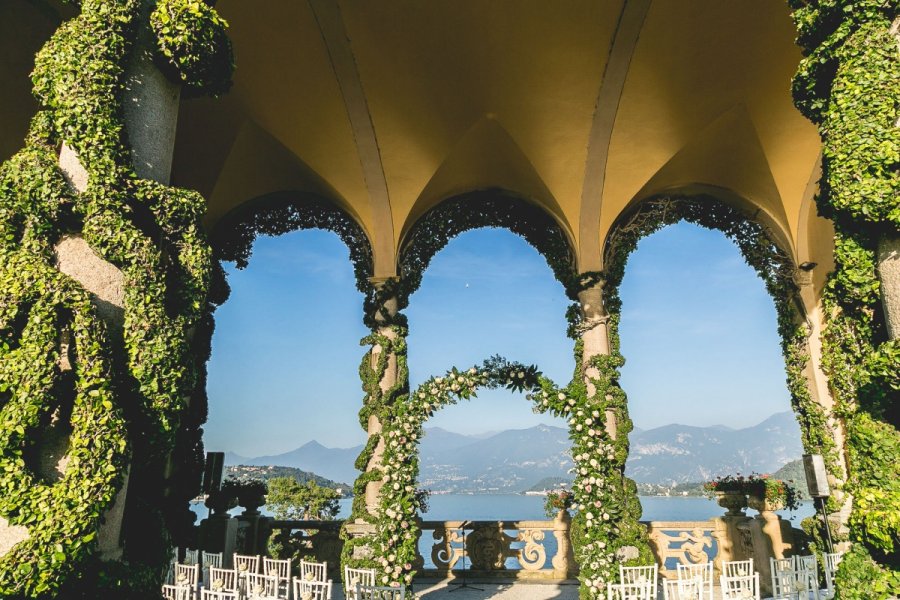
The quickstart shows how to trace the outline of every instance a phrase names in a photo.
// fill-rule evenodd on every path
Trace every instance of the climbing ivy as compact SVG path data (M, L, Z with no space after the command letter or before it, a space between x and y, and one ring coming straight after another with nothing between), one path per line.
M819 214L832 218L835 226L835 270L829 275L822 301L828 318L823 336L823 364L839 414L846 424L849 477L846 488L855 498L848 525L853 546L837 571L837 598L885 598L900 595L900 524L892 515L900 514L900 435L896 408L900 392L900 343L888 338L880 303L881 291L877 271L877 252L880 241L900 237L900 99L900 54L896 29L900 8L894 0L823 0L811 2L790 1L798 34L797 42L805 55L793 80L795 106L818 127L822 140L822 176L816 201Z
M139 0L81 0L79 14L63 24L36 56L33 85L42 109L33 122L25 147L0 169L0 389L4 428L0 440L0 516L27 529L28 535L0 560L0 594L5 598L92 598L117 593L146 594L157 591L172 532L195 491L188 486L166 492L175 480L197 470L199 423L206 417L201 342L191 342L190 331L209 325L208 291L214 268L201 223L206 204L200 195L138 178L132 168L121 109L126 67L145 17ZM231 68L230 48L220 47L224 23L200 2L160 2L154 23L161 24L156 42L198 90L218 91ZM63 234L80 236L96 255L120 269L124 279L124 324L107 330L83 287L56 267L52 249ZM141 476L130 478L124 563L100 563L96 551L101 516L110 508L129 465ZM67 421L70 428L66 469L57 483L41 479L28 455L40 451L36 436L42 427ZM69 188L58 166L57 148L70 149L87 174L87 187L80 193ZM176 461L174 479L166 480L164 467L175 449L183 450L188 460Z

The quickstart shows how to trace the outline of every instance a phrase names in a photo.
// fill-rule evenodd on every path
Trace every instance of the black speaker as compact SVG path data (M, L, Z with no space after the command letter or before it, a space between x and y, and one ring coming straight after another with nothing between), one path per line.
M223 477L224 465L224 452L207 452L204 471L202 487L202 493L207 494L220 489Z
M812 455L803 455L803 462L807 484L810 496L814 498L824 498L830 496L830 487L827 479L827 475L824 462L822 455L814 454Z

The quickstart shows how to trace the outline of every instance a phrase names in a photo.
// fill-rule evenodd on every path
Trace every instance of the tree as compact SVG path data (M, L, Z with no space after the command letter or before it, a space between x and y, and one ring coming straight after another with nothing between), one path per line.
M292 477L277 477L269 480L269 489L267 499L267 508L272 511L276 519L295 520L333 520L339 511L338 500L341 496L335 490L317 485L314 481L310 480L302 484Z

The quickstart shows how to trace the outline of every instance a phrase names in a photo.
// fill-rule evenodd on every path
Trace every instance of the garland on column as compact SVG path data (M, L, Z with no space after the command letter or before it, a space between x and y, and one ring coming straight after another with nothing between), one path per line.
M880 238L900 238L900 53L896 28L900 7L895 0L823 0L812 2L790 1L800 46L805 56L792 83L796 107L818 127L822 140L822 176L816 201L819 213L835 222L835 269L829 276L822 302L829 316L823 336L823 364L840 414L847 424L849 471L847 489L854 497L850 520L850 536L854 544L838 570L838 598L879 598L900 595L900 437L897 408L900 397L900 342L888 339L880 303L880 283L877 276L877 248Z
M0 402L5 429L0 437L0 514L12 524L26 527L29 536L0 559L0 593L4 598L97 597L106 593L155 594L168 552L166 535L194 490L181 490L163 499L163 464L175 447L188 398L194 397L193 418L205 418L202 366L187 332L204 322L213 261L200 224L206 204L198 194L139 179L132 170L121 106L126 67L143 12L139 0L82 0L79 15L63 24L37 55L32 82L43 111L34 119L25 148L0 169ZM160 61L172 63L203 92L222 91L231 72L231 56L222 21L207 4L191 0L162 0L152 16ZM98 317L86 290L53 266L53 246L63 233L80 233L96 254L123 271L125 295L123 338L115 342ZM128 495L132 515L125 544L127 563L95 563L100 518L114 500L130 457L137 472ZM50 484L37 478L26 459L38 429L56 418L68 418L71 426L67 468L60 482ZM64 143L76 153L89 178L84 193L70 192L57 165L56 147ZM72 332L72 378L64 374L59 341ZM200 424L188 422L181 446L194 448ZM111 356L110 347L124 347L125 357ZM200 82L191 77L201 70L209 75Z
M354 538L345 532L344 564L377 568L379 583L398 584L410 581L414 573L418 529L413 520L418 511L416 442L421 436L421 422L435 407L473 396L476 387L509 386L527 390L538 411L548 411L568 419L575 471L574 491L577 510L572 529L574 551L580 567L581 593L586 599L603 595L607 582L616 580L618 564L644 564L653 560L644 526L638 522L641 512L635 484L623 476L628 450L627 434L631 429L623 390L618 385L619 355L597 356L583 365L577 302L569 312L571 336L576 340L574 377L566 388L560 389L539 374L535 368L509 364L498 358L466 372L451 370L445 378L432 378L410 396L406 363L406 320L402 313L433 256L458 234L478 227L503 227L523 237L543 255L573 301L581 290L596 283L600 274L576 274L568 240L560 227L543 209L497 191L472 194L446 201L428 212L409 234L400 252L401 279L388 281L367 296L366 323L376 331L387 327L393 338L377 332L361 343L382 348L378 361L373 366L370 352L363 360L360 372L367 397L360 421L365 428L370 415L377 415L384 429L380 435L373 435L356 463L364 471L380 442L385 442L383 468L365 473L356 481L353 513L348 521L370 524L373 534ZM382 481L378 516L369 515L365 505L365 486L372 481ZM398 358L398 382L384 393L380 387L391 352ZM618 434L614 440L603 424L608 411L617 417ZM589 381L596 391L589 397L586 378L589 367L596 367L599 375ZM375 551L365 559L354 558L354 549L365 546ZM391 299L397 303L397 311L392 317L381 308Z

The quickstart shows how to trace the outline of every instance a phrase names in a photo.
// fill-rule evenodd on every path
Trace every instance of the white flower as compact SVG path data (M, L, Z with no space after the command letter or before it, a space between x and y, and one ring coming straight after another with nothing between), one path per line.
M517 374L518 378L524 378L525 375L524 372L520 371Z
M561 400L565 400L566 398L565 394L561 392L559 392L558 395L558 399Z

